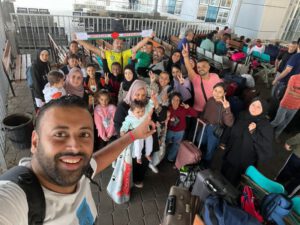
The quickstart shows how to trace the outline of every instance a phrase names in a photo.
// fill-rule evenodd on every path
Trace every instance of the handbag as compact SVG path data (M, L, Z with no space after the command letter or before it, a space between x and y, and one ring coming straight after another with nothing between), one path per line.
M218 124L214 125L213 133L215 137L220 138L221 138L222 135L224 130L224 126L221 124L222 110L222 106L221 106L219 111L219 115Z
M130 190L132 183L132 160L131 147L134 145L129 145L119 156L117 159L113 173L111 178L107 187L107 191L109 195L115 203L120 204L127 202L130 200Z

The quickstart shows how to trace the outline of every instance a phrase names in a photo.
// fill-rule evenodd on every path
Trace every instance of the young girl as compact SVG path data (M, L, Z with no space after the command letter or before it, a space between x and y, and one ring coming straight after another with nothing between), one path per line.
M99 140L99 144L98 149L99 149L105 146L111 141L112 137L116 135L113 119L115 114L116 108L113 104L109 104L110 98L109 92L106 90L101 90L95 93L95 99L98 104L95 108L94 111L94 120L98 133Z
M100 77L96 75L96 66L93 64L88 64L86 68L86 71L88 76L84 78L83 82L85 93L89 107L93 109L95 104L95 100L94 95L100 88Z
M158 84L156 81L156 75L151 71L149 72L150 80L150 91L156 93L157 95L158 103L163 106L167 106L169 105L168 98L168 94L170 90L170 75L166 72L165 71L160 73L158 79Z
M133 129L140 125L145 119L150 111L152 110L154 106L152 100L148 101L150 102L144 101L138 101L134 100L130 105L130 108L120 130L120 136L124 135L128 131ZM140 140L135 140L133 144L133 153L132 157L136 159L138 164L142 164L142 152L144 145L144 140L142 139L138 139ZM146 144L145 148L146 152L146 157L148 160L150 165L152 160L151 158L151 154L153 149L153 138L154 137L150 136L149 137L145 139Z
M213 97L209 98L206 104L204 109L204 113L202 118L207 124L207 125L203 134L202 144L206 144L207 146L206 152L204 158L208 166L211 161L213 157L216 148L219 143L220 138L215 135L214 131L218 125L230 127L232 126L234 121L234 117L230 109L230 103L226 100L225 96L226 92L225 85L222 81L213 86Z
M128 91L132 83L137 79L137 75L136 75L134 70L130 65L126 65L124 69L124 80L121 82L119 91L118 96L118 103L122 102L124 98L125 98Z
M168 155L167 156L168 161L173 162L175 161L180 143L183 138L185 127L186 129L186 122L185 118L187 115L195 117L197 116L197 112L191 107L187 104L182 103L182 97L180 93L176 92L175 92L171 94L170 101L171 103L169 107L168 116L169 117L168 124L168 129L166 138L167 148Z

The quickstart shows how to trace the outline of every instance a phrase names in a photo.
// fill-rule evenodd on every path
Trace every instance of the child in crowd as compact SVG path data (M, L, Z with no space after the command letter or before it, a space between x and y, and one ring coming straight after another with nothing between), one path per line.
M180 93L178 92L174 92L171 94L170 101L171 103L169 107L168 114L168 127L166 139L167 147L167 158L169 162L174 162L176 158L180 142L182 141L184 134L184 133L186 126L186 120L185 118L187 115L195 117L197 116L197 112L191 107L190 108L188 104L184 104L182 101L182 97Z
M230 127L234 124L234 117L230 109L230 103L225 99L226 89L224 82L220 82L215 84L213 88L213 97L209 98L205 106L204 111L202 118L207 125L203 134L202 144L207 146L204 158L204 162L205 161L208 167L212 159L217 146L218 146L220 139L216 134L215 130L219 126L225 129L225 126ZM200 140L200 135L199 138Z
M87 98L88 103L90 108L93 108L94 106L94 95L100 88L100 77L96 75L96 68L95 64L88 64L86 68L86 71L88 76L84 78L83 83L83 84Z
M62 67L61 69L65 75L67 75L71 69L76 67L80 68L79 65L79 59L77 55L76 54L72 54L68 56L68 64Z
M56 99L66 95L66 92L63 86L64 86L64 74L63 74L60 72L55 70L48 72L47 78L48 82L45 86L43 90L44 98L46 103L53 99Z
M166 72L165 71L160 73L158 79L158 84L156 81L156 75L151 71L149 72L150 80L150 88L151 92L158 94L157 99L158 99L158 103L163 106L167 106L169 105L168 98L168 94L170 91L170 75Z
M116 105L118 101L118 96L121 83L123 79L121 67L120 63L116 62L113 62L112 65L112 72L109 72L108 66L107 65L107 70L104 69L104 77L103 75L100 79L100 82L101 88L105 89L109 91L111 96L111 102ZM103 65L107 64L106 59L105 62L103 60Z
M154 105L151 99L149 102L140 101L136 101L136 100L130 104L130 108L120 130L120 135L122 136L127 132L135 128L141 124L145 119L150 111L153 109ZM142 164L142 152L144 145L144 141L143 139L139 139L134 141L133 146L133 153L132 157L136 159L138 164ZM157 173L158 171L155 167L151 162L152 160L151 155L153 148L153 138L154 137L150 136L149 137L145 139L146 144L145 142L146 157L148 160L152 170Z
M110 103L110 95L108 91L106 90L101 90L95 93L95 98L97 105L94 110L94 120L98 133L99 140L99 144L98 149L99 149L105 146L113 139L116 134L113 120L116 110L116 106L112 104L108 104Z
M122 102L126 95L131 85L137 78L137 76L133 68L129 65L126 65L124 69L124 80L121 82L119 91L118 96L118 103Z
M84 53L79 49L78 44L77 42L73 40L73 41L70 42L69 49L69 53L68 51L64 60L64 64L68 64L68 60L70 56L70 55L74 54L78 56L78 60L84 65L85 65L86 61Z

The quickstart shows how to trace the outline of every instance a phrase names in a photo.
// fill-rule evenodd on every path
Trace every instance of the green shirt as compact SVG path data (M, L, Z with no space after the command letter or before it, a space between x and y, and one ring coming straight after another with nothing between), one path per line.
M201 42L200 48L202 48L208 51L213 52L214 52L215 45L214 44L210 39L207 38Z
M135 69L140 68L148 68L150 66L152 59L152 55L145 52L139 51L138 51L136 55L136 59L137 61L135 67Z

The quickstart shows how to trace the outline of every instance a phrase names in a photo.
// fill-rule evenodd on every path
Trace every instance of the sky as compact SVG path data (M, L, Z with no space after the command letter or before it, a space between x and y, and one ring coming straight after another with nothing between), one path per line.
M49 9L52 14L58 11L73 11L73 6L74 0L15 0L14 4L16 8L17 7L34 8L40 8Z

